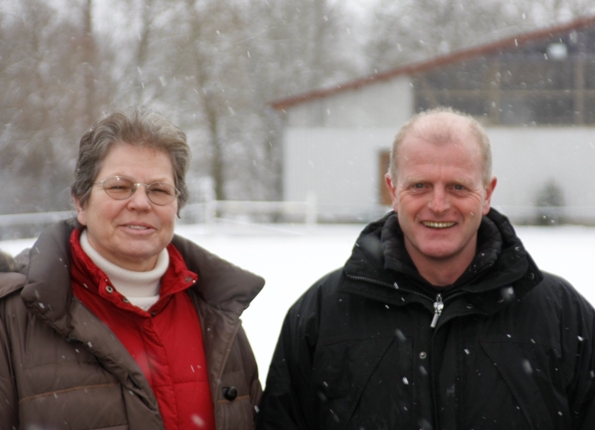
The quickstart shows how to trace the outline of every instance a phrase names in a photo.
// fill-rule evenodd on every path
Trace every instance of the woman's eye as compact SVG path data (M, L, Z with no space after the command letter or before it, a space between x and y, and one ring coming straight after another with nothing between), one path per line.
M154 183L149 186L149 192L157 194L161 194L169 196L175 195L175 188L172 186L167 184L159 183Z
M110 190L117 190L115 191L124 190L130 190L131 188L132 187L125 185L121 185L122 184L118 185L114 185L109 187Z

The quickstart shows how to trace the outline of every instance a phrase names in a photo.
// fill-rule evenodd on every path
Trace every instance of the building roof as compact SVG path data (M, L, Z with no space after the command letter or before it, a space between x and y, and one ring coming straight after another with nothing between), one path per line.
M496 53L506 49L518 47L525 44L561 34L595 25L595 16L575 19L568 23L555 26L502 39L498 41L462 50L446 55L436 57L432 59L404 66L384 72L353 80L330 87L311 91L275 101L270 104L275 110L284 110L298 105L344 92L358 89L365 86L389 80L399 76L415 74L428 71L432 69L472 58Z

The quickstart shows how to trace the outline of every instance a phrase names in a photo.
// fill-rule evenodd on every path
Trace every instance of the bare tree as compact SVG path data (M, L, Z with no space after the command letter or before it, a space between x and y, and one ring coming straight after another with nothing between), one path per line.
M586 16L595 13L595 4L590 0L550 0L536 1L532 0L519 3L517 6L521 8L525 14L525 18L539 26L545 26Z
M354 36L350 32L353 17L348 14L342 2L333 2L326 0L281 0L273 2L254 2L247 10L251 26L247 28L243 45L250 54L249 70L252 104L255 114L259 119L261 126L253 130L256 144L251 150L259 153L258 163L253 163L251 176L260 179L256 182L266 190L269 198L282 199L282 118L268 105L271 101L342 81L355 76L360 72L358 51L354 49Z
M407 0L399 2L380 0L370 22L369 37L366 49L368 56L370 72L382 71L405 64L441 55L474 45L489 42L519 31L530 26L516 7L500 1L450 0Z
M0 31L2 64L3 98L0 114L3 128L0 138L0 167L3 182L11 184L0 197L1 211L14 212L18 206L19 210L34 211L39 208L54 209L65 204L68 198L64 191L65 171L64 167L70 157L64 155L70 151L64 141L68 136L73 121L66 114L73 106L72 88L70 84L71 73L68 69L68 51L75 49L71 41L76 31L66 23L61 23L52 7L30 0L23 0L13 12L3 15Z
M595 4L589 0L516 0L512 2L504 2L496 0L488 0L480 2L473 0L407 0L396 2L389 0L380 0L372 15L368 32L369 36L366 47L370 72L385 70L409 63L448 53L475 45L486 43L517 33L551 25L595 13Z
M70 183L78 139L94 119L107 109L142 104L161 111L188 132L194 155L190 178L191 184L210 177L218 199L278 199L282 197L282 136L283 118L268 105L271 101L320 87L332 85L355 76L434 56L531 28L565 20L593 11L591 0L517 0L513 2L458 0L379 0L370 16L367 41L361 50L355 23L365 17L354 15L343 0L131 0L123 3L116 0L55 0L51 3L40 0L0 0L0 101L0 179L11 184L0 195L0 212L65 209L68 204Z

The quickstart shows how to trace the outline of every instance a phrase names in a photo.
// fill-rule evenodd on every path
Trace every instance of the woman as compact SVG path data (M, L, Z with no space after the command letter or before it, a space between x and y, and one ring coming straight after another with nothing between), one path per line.
M114 113L98 121L81 139L72 193L78 218L48 227L32 248L25 276L13 272L0 277L0 429L34 428L55 429L252 429L261 390L256 363L238 317L264 285L263 279L238 268L174 234L175 218L189 197L185 179L190 156L185 134L159 114L141 109Z

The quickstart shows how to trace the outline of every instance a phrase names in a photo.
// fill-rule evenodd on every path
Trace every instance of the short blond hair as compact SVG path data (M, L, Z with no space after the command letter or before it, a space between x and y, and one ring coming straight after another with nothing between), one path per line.
M486 188L492 180L492 153L490 140L486 132L479 122L472 116L450 107L439 107L418 113L400 128L393 142L390 155L389 168L388 172L393 183L396 183L398 174L397 163L398 150L406 137L412 133L415 133L432 142L441 143L453 140L457 131L455 128L449 125L445 127L443 121L439 124L435 124L430 121L423 121L432 116L437 116L452 115L458 119L463 121L471 134L476 140L480 147L483 167L482 182Z

